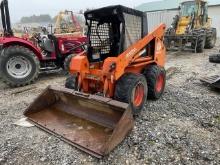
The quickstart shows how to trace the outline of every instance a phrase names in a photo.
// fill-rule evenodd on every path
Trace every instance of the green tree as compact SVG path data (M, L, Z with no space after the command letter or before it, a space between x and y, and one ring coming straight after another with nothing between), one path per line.
M48 22L52 22L52 19L50 15L46 14L44 14L37 16L38 15L34 15L27 17L22 17L20 21L22 23L33 23Z

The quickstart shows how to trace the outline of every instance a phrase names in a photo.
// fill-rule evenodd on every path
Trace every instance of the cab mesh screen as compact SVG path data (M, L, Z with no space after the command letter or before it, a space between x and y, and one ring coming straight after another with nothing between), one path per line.
M98 22L96 21L92 21L91 26L90 38L91 46L94 49L100 50L99 54L100 53L102 54L106 54L110 53L111 44L112 44L110 41L110 27L111 25L107 23L102 24L98 26Z
M123 13L125 22L125 35L124 50L125 50L130 46L142 38L142 18L140 16L130 15L132 14Z

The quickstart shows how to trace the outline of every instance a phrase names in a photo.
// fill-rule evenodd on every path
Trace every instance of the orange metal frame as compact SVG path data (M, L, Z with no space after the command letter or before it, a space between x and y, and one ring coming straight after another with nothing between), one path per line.
M115 83L123 74L127 72L138 73L142 73L147 66L151 64L155 64L164 67L165 63L166 54L166 50L163 42L163 38L165 30L165 24L161 24L152 32L147 35L143 38L132 45L125 51L121 54L116 57L109 57L105 59L102 63L89 63L86 52L81 53L73 58L70 65L70 74L78 74L78 86L82 92L89 93L95 93L100 92L104 94L104 96L112 98L114 95ZM148 51L149 47L148 45L153 43L154 55L149 53L153 51Z

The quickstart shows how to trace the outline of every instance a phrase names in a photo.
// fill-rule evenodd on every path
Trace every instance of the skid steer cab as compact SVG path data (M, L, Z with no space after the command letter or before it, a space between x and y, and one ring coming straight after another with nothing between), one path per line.
M25 115L39 127L60 137L69 143L99 158L107 154L119 144L131 130L133 126L133 115L136 115L144 109L147 98L152 99L159 99L163 93L165 87L166 75L164 67L165 63L165 48L163 44L163 38L165 29L165 25L161 24L151 32L147 32L147 21L145 13L122 6L111 6L86 12L85 16L88 29L88 50L72 58L70 66L70 71L71 75L66 81L65 88L60 88L50 87L26 110Z

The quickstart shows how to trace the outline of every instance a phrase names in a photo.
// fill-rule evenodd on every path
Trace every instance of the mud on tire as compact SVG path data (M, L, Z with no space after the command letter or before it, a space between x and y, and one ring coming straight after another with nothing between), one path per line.
M116 87L114 96L115 100L122 102L128 103L131 106L133 114L136 115L144 108L147 98L147 92L148 94L147 88L147 84L146 80L144 76L140 74L128 73L126 73L120 78L116 84Z
M40 68L40 64L38 59L34 53L30 50L27 48L20 46L9 46L3 50L0 56L0 74L2 78L5 83L12 87L18 87L28 85L34 82L38 77Z
M166 82L166 73L165 69L156 65L152 65L145 69L144 74L146 78L148 86L148 98L151 99L155 100L160 98L164 91Z
M66 88L70 89L77 90L77 76L75 75L71 75L66 79L65 86Z
M206 49L213 49L211 48L215 47L216 42L217 38L217 32L216 28L213 28L207 32L205 46Z
M76 57L76 54L72 54L68 56L67 56L64 61L64 70L67 72L69 72L71 60L75 55Z
M201 36L200 38L199 36L197 43L197 48L196 45L196 40L193 40L191 44L193 45L191 45L192 49L195 49L196 51L196 53L202 53L204 50L205 44L205 40L203 36Z

